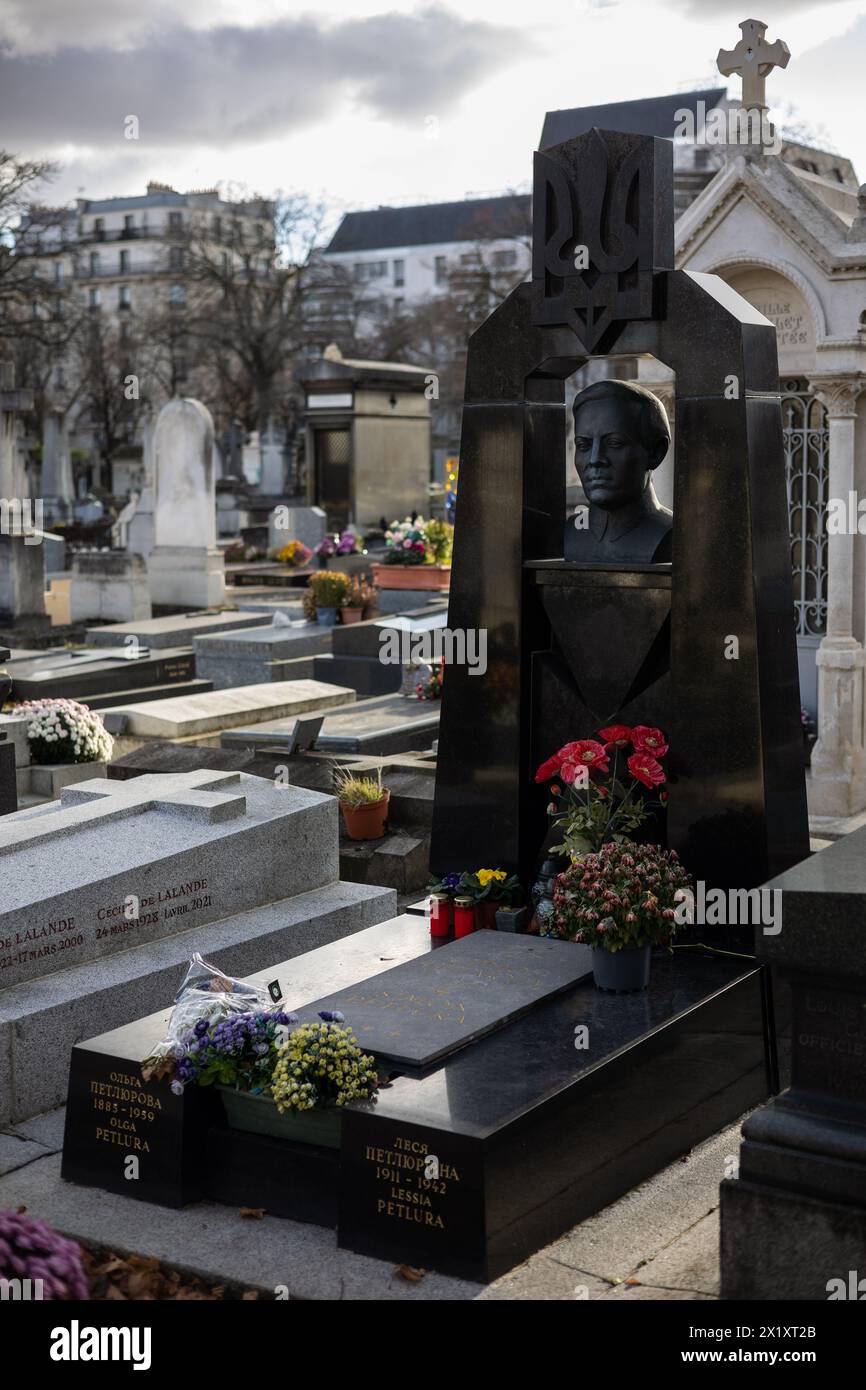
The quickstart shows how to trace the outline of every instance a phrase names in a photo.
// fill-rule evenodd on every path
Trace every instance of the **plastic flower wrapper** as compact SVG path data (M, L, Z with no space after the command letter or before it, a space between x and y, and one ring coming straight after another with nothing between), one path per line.
M191 959L186 975L176 996L165 1036L142 1062L142 1078L158 1080L175 1075L177 1061L185 1052L184 1039L204 1022L204 1031L223 1021L251 1011L267 1011L271 1001L266 988L230 977L205 961L197 952Z

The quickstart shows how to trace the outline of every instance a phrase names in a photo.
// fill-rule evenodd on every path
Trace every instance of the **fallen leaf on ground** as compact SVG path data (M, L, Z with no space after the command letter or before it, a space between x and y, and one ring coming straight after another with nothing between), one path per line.
M240 1216L245 1219L256 1220L262 1220L265 1214L265 1208L244 1207L240 1209Z
M409 1282L420 1282L425 1276L426 1270L405 1265L401 1265L394 1270L395 1274Z

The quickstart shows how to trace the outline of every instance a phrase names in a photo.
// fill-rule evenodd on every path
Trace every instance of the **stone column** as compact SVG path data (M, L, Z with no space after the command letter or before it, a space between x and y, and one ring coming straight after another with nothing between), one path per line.
M853 633L854 534L828 534L828 604L826 633L817 652L819 737L812 754L809 798L811 814L820 816L847 817L866 807L866 754L864 750L864 647ZM827 409L829 430L829 498L843 503L847 509L854 486L856 405L859 394L866 386L866 377L814 378L809 387Z

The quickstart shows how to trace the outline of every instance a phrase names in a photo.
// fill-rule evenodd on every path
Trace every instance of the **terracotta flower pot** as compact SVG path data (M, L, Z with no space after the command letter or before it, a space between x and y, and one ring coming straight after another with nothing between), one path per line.
M374 585L379 588L394 589L446 591L450 588L451 565L406 565L374 563L372 567Z
M340 803L340 808L347 833L352 840L369 840L378 839L384 836L390 796L390 792L386 791L378 802L354 807Z
M342 607L340 610L342 625L349 625L362 622L364 614L364 609L355 607Z

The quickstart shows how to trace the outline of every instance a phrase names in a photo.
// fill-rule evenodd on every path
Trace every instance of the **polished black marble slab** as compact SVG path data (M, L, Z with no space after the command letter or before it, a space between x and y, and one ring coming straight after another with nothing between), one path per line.
M427 1067L513 1019L554 994L567 990L592 972L590 948L552 939L483 931L444 944L435 954L429 953L341 991L329 994L298 1012L301 1021L315 1020L320 1009L343 1012L364 1050L394 1063L415 1068Z
M650 987L643 995L617 996L598 992L577 963L572 986L419 1073L386 1062L391 1079L374 1100L345 1108L341 1152L229 1130L216 1094L192 1089L180 1096L140 1077L140 1061L164 1032L167 1010L79 1045L73 1051L63 1165L64 1178L175 1207L205 1195L234 1205L265 1206L273 1215L338 1227L341 1246L484 1280L500 1274L766 1098L773 1086L767 1070L765 972L751 960L679 949L654 956ZM439 958L463 943L432 945L425 919L408 914L264 970L252 978L281 981L286 1007L314 1012L334 983L347 990L365 980L382 982L393 965ZM483 933L484 951L510 953L511 933ZM539 943L565 960L580 947L552 941ZM137 1178L126 1177L128 1157L139 1158Z
M423 1078L399 1077L374 1102L352 1105L344 1118L339 1241L350 1248L481 1279L494 1278L705 1139L768 1095L761 971L747 962L680 955L654 957L650 990L644 995L610 997L586 983L486 1038ZM439 1177L426 1176L431 1155L438 1161Z

